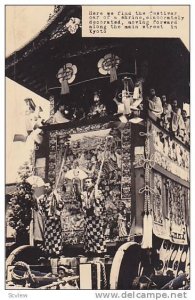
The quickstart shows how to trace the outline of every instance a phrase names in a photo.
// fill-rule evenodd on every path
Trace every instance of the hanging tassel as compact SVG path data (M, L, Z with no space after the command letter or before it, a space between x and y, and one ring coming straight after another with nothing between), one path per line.
M148 217L145 211L143 219L143 235L141 247L143 249L149 248L147 246L147 229L148 221Z
M143 219L143 233L142 246L141 244L142 249L145 249L152 248L152 216L149 212L149 214L145 212Z
M110 73L110 83L111 83L117 80L117 75L116 68L114 65L112 68L111 66Z
M147 227L148 225L147 230L147 240L148 248L152 248L152 231L153 225L152 216L150 212L148 215L148 219L147 223L148 223Z
M65 78L61 83L61 95L64 95L69 93L70 92L68 82Z

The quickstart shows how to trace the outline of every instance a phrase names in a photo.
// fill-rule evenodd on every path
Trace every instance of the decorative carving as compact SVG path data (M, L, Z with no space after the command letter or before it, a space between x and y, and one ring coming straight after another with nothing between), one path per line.
M110 75L110 82L117 80L117 75L116 71L119 65L120 61L119 57L111 53L109 53L99 60L98 65L99 73L103 75L111 74Z
M172 270L174 276L176 277L182 273L186 273L189 274L189 264L188 266L189 260L189 256L188 258L189 252L189 246L187 245L182 245L174 244L166 240L163 240L159 250L159 261L161 262L158 269L159 273L165 275Z
M156 173L154 173L154 185L153 210L153 218L154 222L160 225L163 225L163 205L162 190L163 186L162 181L162 177L160 174Z
M150 155L150 143L149 138L150 138L152 134L150 133L149 132L149 127L147 123L147 132L140 132L139 134L140 136L144 136L146 137L145 142L145 156L140 158L138 161L138 166L140 166L144 167L145 171L145 186L138 191L141 193L145 192L145 196L144 209L145 214L149 214L151 211L150 194L154 194L154 190L151 188L150 179L150 171L154 166L155 162L154 160L154 156Z
M150 121L150 133L152 133L151 140L152 145L153 143L154 149L154 158L155 162L166 170L179 177L184 180L189 181L189 152L185 147L175 140L172 139L168 134L164 133L153 124Z
M48 22L49 23L51 23L62 10L63 10L64 6L62 5L54 5L54 9L53 13L49 15Z
M32 54L32 53L36 51L40 48L48 41L48 37L46 37L42 38L43 39L33 41L33 43L31 43L31 44L27 46L25 51L20 57L19 59L19 56L18 58L16 52L15 54L12 61L10 63L6 64L6 70L15 65L19 62L23 60L25 58Z
M122 154L122 161L121 180L121 199L131 199L131 124L129 123L128 122L124 130L122 130L121 134Z
M173 242L186 241L186 233L185 214L185 201L184 203L185 197L183 196L187 193L187 189L183 187L179 184L171 180L169 180L168 198L169 200L169 208L170 228L170 233L171 241Z
M114 67L117 69L120 63L120 58L117 56L113 54L110 53L106 55L98 61L98 65L99 73L103 75L105 75L110 74L110 70Z
M49 141L49 158L48 167L49 165L48 174L48 178L53 184L55 181L56 173L55 164L56 160L57 144L57 135L54 135L53 132L50 132ZM54 165L54 169L53 167Z
M69 84L73 82L74 81L76 77L77 69L76 65L73 65L72 63L68 63L66 64L61 68L59 70L57 74L57 77L60 83L62 83L63 80L67 80L67 81Z
M130 203L131 190L130 141L131 143L130 128L126 128L122 134L119 130L111 131L108 129L109 123L104 124L96 124L68 129L54 130L50 132L50 136L49 171L48 175L49 179L55 182L60 170L64 150L63 139L67 134L71 134L70 144L65 165L64 166L61 179L59 183L59 189L65 204L62 216L63 232L63 238L65 243L72 244L82 243L83 239L83 216L77 196L77 189L83 189L81 180L77 178L73 180L66 177L67 172L75 168L81 169L96 180L104 151L105 139L105 132L114 137L109 139L100 181L99 188L104 192L106 210L105 215L105 235L108 240L115 241L119 239L119 226L120 228L120 239L127 239L127 236L122 236L121 229L125 226L127 234L129 233L131 218L131 201ZM119 206L122 206L122 197L125 198L126 214L122 216L124 220L120 219L120 211ZM55 163L55 169L52 168Z
M71 17L70 19L66 24L66 26L68 30L71 34L75 34L78 29L80 25L81 21L79 18Z
M150 177L151 173L151 169L154 165L154 162L150 155L150 138L151 134L149 131L150 124L148 122L147 125L146 132L140 132L139 135L145 137L145 157L141 159L143 160L138 162L140 165L141 163L145 170L145 186L139 190L139 193L144 193L144 206L143 227L143 232L142 247L143 249L152 248L152 220L151 199L151 195L154 194L154 190L151 188Z
M154 227L153 225L154 234L161 238L170 240L171 242L179 244L187 244L187 233L186 228L187 224L187 219L186 214L189 209L186 204L189 199L187 199L189 196L188 189L180 184L170 179L166 178L159 173L154 172L154 183L153 181L155 195L154 193L153 198L153 215Z
M59 38L68 33L73 34L75 34L77 31L80 26L81 28L81 20L79 18L75 17L71 17L68 21L64 20L64 22L59 24L51 34L50 39L55 39Z

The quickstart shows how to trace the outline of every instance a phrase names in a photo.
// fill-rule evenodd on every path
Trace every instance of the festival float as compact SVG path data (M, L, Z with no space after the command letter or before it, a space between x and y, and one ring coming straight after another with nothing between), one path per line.
M27 243L18 246L11 253L7 253L7 288L52 289L183 289L189 289L189 186L189 143L166 129L155 115L149 111L145 98L149 89L154 86L160 95L167 94L177 98L180 106L189 101L189 52L179 39L125 38L82 38L82 6L57 6L46 27L32 40L25 46L6 58L6 76L46 99L50 104L50 119L44 120L38 128L41 139L34 139L33 166L32 182L28 182L32 187L34 178L41 178L36 190L40 197L44 183L50 182L58 193L53 200L53 221L59 212L61 228L50 228L50 239L62 243L62 250L59 255L44 253L44 238L34 227L40 219L34 206L32 204L32 218L29 226ZM96 215L102 220L103 233L107 251L102 255L89 255L84 251L86 241L84 235L86 218L79 195L85 192L85 182L86 178L92 178L96 188L101 192L104 208L103 212ZM60 103L64 104L66 112L66 121L57 123L53 120ZM90 234L98 235L97 224L92 223ZM58 195L63 203L61 209L56 208Z

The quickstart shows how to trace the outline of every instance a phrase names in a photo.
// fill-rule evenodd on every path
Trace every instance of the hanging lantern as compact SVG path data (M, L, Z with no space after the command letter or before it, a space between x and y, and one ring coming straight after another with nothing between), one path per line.
M113 82L117 80L117 73L116 71L120 63L120 58L117 56L111 53L109 53L99 60L97 65L99 70L99 73L103 75L111 74L110 75L110 82Z
M64 95L69 93L69 84L73 82L74 81L76 77L77 69L76 65L70 64L72 63L68 63L58 70L57 77L59 81L61 84L61 94Z

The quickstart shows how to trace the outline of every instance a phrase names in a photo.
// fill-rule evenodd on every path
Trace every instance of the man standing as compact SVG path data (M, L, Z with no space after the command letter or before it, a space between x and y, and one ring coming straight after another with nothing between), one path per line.
M84 214L85 218L84 241L84 247L85 251L88 256L100 256L106 252L106 245L103 230L104 220L103 222L104 201L103 196L101 192L94 184L91 178L86 178L85 183L86 191L81 193L81 204Z
M178 104L177 100L173 100L172 103L172 112L171 127L172 131L175 136L180 137L183 141L184 137L184 131L185 127L183 119L181 114L181 110L178 106Z
M149 109L156 117L160 118L162 113L163 113L163 109L162 104L160 97L157 97L156 94L155 89L151 88L150 91L150 97L148 101L149 101Z
M43 232L44 246L45 250L48 256L53 258L57 257L61 254L62 250L62 230L60 216L63 208L63 204L62 200L60 196L55 189L53 192L52 189L50 182L45 185L45 194L39 198L39 208L44 217L44 234Z

